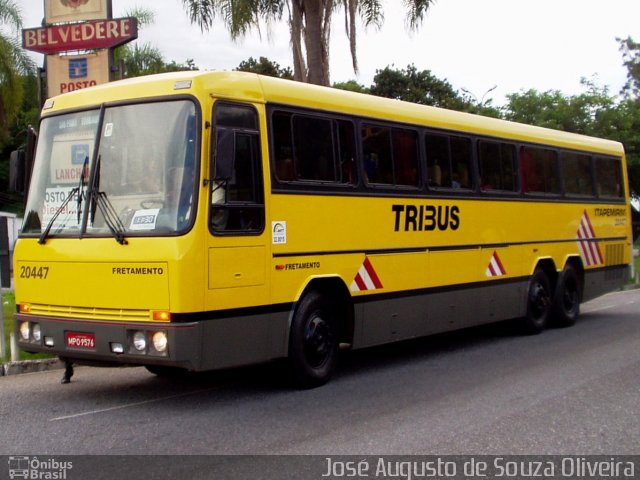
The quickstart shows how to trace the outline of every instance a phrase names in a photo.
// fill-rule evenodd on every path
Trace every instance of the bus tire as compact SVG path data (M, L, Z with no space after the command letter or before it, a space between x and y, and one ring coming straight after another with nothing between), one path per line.
M542 332L547 325L550 316L552 303L552 297L549 279L542 268L536 268L529 282L526 304L526 314L522 326L525 334L538 334Z
M289 361L294 383L301 388L312 388L325 384L330 378L336 365L339 345L338 339L335 310L327 300L317 291L311 291L303 297L299 304L294 316L291 327L289 346Z
M568 327L574 325L579 314L581 294L579 278L575 268L571 264L567 264L560 276L556 290L553 306L552 317L554 325L561 327Z

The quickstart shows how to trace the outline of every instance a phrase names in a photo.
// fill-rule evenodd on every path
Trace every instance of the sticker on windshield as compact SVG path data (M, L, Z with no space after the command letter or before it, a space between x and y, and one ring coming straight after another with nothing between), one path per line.
M160 208L156 208L154 209L142 209L135 212L130 225L129 229L132 231L141 231L154 230L156 227L156 223L158 215Z
M108 137L112 136L113 130L113 123L107 123L105 126L104 133L104 137Z

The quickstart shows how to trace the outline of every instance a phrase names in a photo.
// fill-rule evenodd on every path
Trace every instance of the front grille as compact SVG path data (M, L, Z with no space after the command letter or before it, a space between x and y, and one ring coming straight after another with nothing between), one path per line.
M30 308L29 313L37 315L56 317L121 321L134 321L138 322L149 321L153 321L149 310L114 309L90 307L64 306L35 304L30 304Z

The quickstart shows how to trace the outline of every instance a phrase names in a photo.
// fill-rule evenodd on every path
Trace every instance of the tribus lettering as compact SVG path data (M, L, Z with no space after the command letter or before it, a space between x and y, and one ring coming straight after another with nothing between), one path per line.
M395 214L394 231L433 231L437 229L444 232L446 229L457 230L460 225L460 210L458 206L410 205L392 205L392 210Z

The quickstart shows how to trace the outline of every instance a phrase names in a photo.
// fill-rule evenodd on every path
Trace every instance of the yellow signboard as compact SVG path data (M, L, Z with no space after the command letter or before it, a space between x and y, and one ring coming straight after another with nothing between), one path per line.
M69 22L87 20L111 18L111 13L108 5L111 3L107 0L44 0L45 4L45 22L48 24L63 22Z
M47 55L47 71L48 97L109 82L109 54L107 49L82 55L65 56Z

